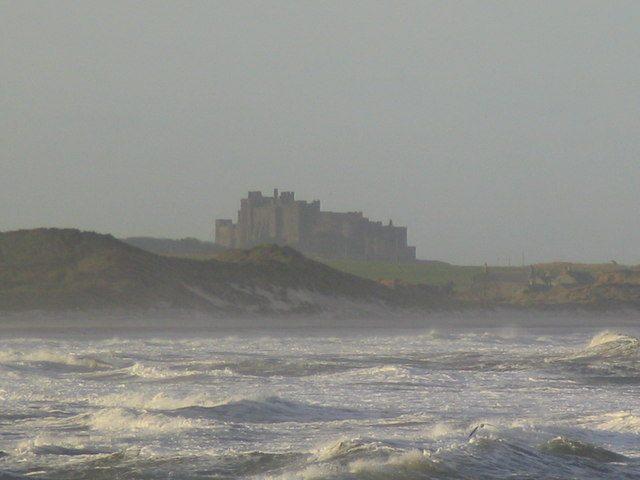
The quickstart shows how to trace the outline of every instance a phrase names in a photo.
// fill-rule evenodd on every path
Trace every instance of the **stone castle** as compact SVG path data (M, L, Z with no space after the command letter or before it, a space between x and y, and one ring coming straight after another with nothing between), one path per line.
M360 212L337 213L320 211L320 201L311 202L295 200L293 192L279 192L276 188L272 197L263 196L259 191L249 192L247 198L241 200L241 206L236 224L227 219L216 220L215 243L226 248L248 248L261 244L272 243L290 246L309 256L331 259L341 258L395 262L410 262L416 259L416 248L407 245L407 228L394 226L391 220L388 225L371 221Z

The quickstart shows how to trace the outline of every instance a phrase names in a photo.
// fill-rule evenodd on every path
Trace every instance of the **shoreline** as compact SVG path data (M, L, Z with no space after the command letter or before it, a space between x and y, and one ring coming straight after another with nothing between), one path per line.
M187 310L169 310L150 312L142 312L115 310L59 312L46 311L0 312L0 332L11 332L38 333L74 330L78 332L89 331L115 335L119 333L137 331L141 332L162 331L180 333L229 330L247 331L256 330L320 330L333 329L356 330L360 329L393 330L447 329L504 328L527 329L546 328L613 328L640 327L640 311L633 309L598 310L586 309L520 309L498 307L493 308L428 311L397 311L381 309L377 312L332 311L308 315L286 314L229 314L221 312L210 313Z

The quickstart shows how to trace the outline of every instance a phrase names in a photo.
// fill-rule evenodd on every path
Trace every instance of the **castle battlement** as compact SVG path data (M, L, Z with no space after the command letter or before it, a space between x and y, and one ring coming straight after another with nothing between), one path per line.
M415 247L407 246L407 227L395 227L390 220L388 226L379 221L371 221L359 211L342 213L320 211L320 200L309 202L295 199L295 192L280 192L275 188L272 197L264 197L260 191L248 192L247 198L241 200L237 223L227 219L216 220L215 243L228 248L250 248L257 245L271 243L291 246L308 255L326 258L344 258L389 261L412 261L416 260Z

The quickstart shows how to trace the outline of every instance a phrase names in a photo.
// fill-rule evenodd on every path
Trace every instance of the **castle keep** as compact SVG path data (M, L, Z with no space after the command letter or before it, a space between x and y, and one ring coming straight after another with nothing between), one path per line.
M279 192L276 188L272 197L263 196L261 192L249 192L247 198L242 199L237 224L227 219L216 220L215 242L219 245L229 248L249 248L260 244L271 243L292 246L307 255L325 258L342 258L399 262L407 262L416 260L416 249L407 245L407 227L395 227L390 220L388 226L378 222L372 222L360 212L335 213L320 211L320 201L311 202L295 200L293 192Z

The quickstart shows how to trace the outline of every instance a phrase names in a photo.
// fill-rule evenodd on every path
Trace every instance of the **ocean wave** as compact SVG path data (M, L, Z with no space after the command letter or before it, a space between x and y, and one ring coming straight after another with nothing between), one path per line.
M419 450L411 450L411 451L392 457L387 461L363 459L357 460L348 466L349 473L354 474L364 480L376 480L382 478L392 478L397 479L404 478L408 479L415 478L465 478L456 474L455 470L451 468L441 461L430 457Z
M378 457L388 458L393 454L401 453L401 449L379 441L374 441L363 439L345 439L337 442L333 442L321 447L312 453L311 461L318 462L353 460L363 458L372 459Z
M573 439L569 439L564 437L557 437L545 443L541 448L544 451L556 454L588 458L596 461L605 463L614 462L623 462L630 459L620 454L611 451L604 448Z
M406 450L391 443L364 439L348 439L329 444L312 453L305 463L292 466L279 476L269 476L269 478L280 478L289 480L300 479L343 479L376 480L384 478L405 479L422 478L467 478L458 476L455 471L447 466L440 460L419 449L412 449Z
M32 453L39 455L71 456L96 455L110 453L103 450L87 447L78 447L58 445L52 445L44 445L34 446Z
M121 408L114 408L112 409L105 409L90 415L89 424L92 429L103 430L118 430L140 432L165 432L186 429L191 429L200 425L198 422L192 419L171 417L160 413L154 413L142 412Z
M86 458L74 459L52 469L52 476L47 478L65 479L72 478L80 480L113 479L139 479L176 478L193 480L202 479L261 478L260 475L269 472L269 479L276 472L284 472L304 462L309 455L301 452L268 452L258 451L236 452L220 455L200 452L196 453L172 453L163 452L156 454L153 448L144 447L140 449L133 448Z
M180 396L173 396L163 392L151 394L145 392L129 391L127 392L107 395L94 400L94 405L105 407L116 407L150 411L157 410L172 410L205 404L208 398L203 394L195 394Z
M71 457L85 455L100 455L112 453L101 449L87 446L82 444L76 445L65 443L50 443L39 441L32 443L26 450L35 455L44 455L67 456ZM23 445L23 450L25 449Z
M202 406L196 405L172 410L165 413L188 418L202 418L249 423L322 422L364 418L366 414L352 409L329 407L285 400L275 396L267 397L245 398L232 399L213 406Z
M36 455L69 456L98 455L112 453L103 449L90 446L86 444L88 437L86 436L76 437L72 435L67 435L63 438L55 435L41 434L24 441L16 446L15 453L22 454L28 453Z
M425 358L417 359L407 359L410 364L423 369L436 370L448 370L490 372L505 372L525 370L537 367L541 363L541 359L536 355L530 356L515 355L507 351L500 350L482 351L475 351L459 350L461 351L437 353Z
M202 393L183 397L172 396L165 393L153 394L138 392L125 392L96 399L95 404L104 407L108 410L118 410L122 412L141 411L160 414L171 417L181 417L187 419L201 419L253 423L313 422L336 421L366 418L368 414L353 409L329 407L286 400L276 396L234 397L216 403Z
M575 358L583 358L596 357L604 359L638 359L640 356L640 342L637 338L613 332L605 331L593 337L585 350L578 354Z
M153 472L153 462L148 461L143 463L140 458L139 449L127 449L109 453L100 453L84 456L73 456L66 460L54 462L47 466L47 471L37 472L29 472L29 478L39 478L91 480L121 478L158 478L158 472ZM151 470L150 474L143 472L147 469ZM167 462L162 460L161 464Z
M2 470L0 470L0 480L21 480L33 478L28 476L18 474L9 472Z
M616 466L606 466L615 461L622 461L624 457L599 446L589 444L576 440L559 437L544 442L540 445L523 439L505 438L490 435L478 437L468 444L470 448L465 447L459 450L465 454L462 459L459 454L454 455L456 460L466 464L469 469L474 468L482 472L494 470L504 473L525 471L533 476L537 475L548 476L550 472L561 478L617 478L617 473L620 468ZM637 468L632 466L633 470L638 473ZM623 465L622 470L628 468Z
M136 362L131 365L120 368L102 372L96 372L87 377L96 380L112 381L119 380L138 380L159 381L192 380L196 377L204 377L208 376L208 372L202 372L180 368L170 368L163 366L153 365L149 365L142 362Z
M633 385L640 384L640 342L637 338L613 332L605 331L593 337L587 346L577 353L569 356L547 359L547 364L560 365L581 376L584 381L593 385L608 384L626 384Z
M364 375L379 376L393 378L407 379L413 376L416 371L407 367L403 367L398 365L383 365L365 369L358 372L359 375L366 374Z
M289 469L280 476L268 478L299 479L322 479L355 478L362 480L371 480L383 478L407 478L475 479L520 478L524 471L531 478L632 478L639 473L637 465L624 456L603 447L564 437L557 437L539 444L526 439L508 439L491 435L476 436L470 441L454 442L432 451L371 439L358 439L342 440L328 444L313 452L304 464L291 465Z
M196 375L199 375L199 372L184 370L176 370L164 367L147 365L141 362L136 362L131 366L125 369L125 370L130 376L147 379L171 379L181 377L188 377Z
M197 419L193 419L166 415L160 412L149 412L120 407L104 408L94 412L80 414L59 421L54 424L50 422L50 426L69 431L77 430L82 431L87 430L99 432L129 432L138 435L161 432L165 433L187 429L193 429L201 426Z
M59 409L41 408L30 407L17 409L6 408L0 412L0 422L12 422L39 419L52 418L54 419L67 417L71 415Z
M46 350L37 350L29 353L23 353L15 351L9 351L0 353L0 363L8 366L15 367L28 366L38 368L42 370L54 370L62 372L68 372L81 373L87 371L93 371L108 370L114 368L112 364L90 355L68 354Z
M347 361L326 361L314 359L294 360L286 360L261 358L242 361L230 362L220 362L209 366L209 370L221 370L231 375L236 375L254 377L304 377L324 375L330 375L351 370L360 366Z
M299 452L288 452L280 453L256 451L250 451L212 457L209 461L207 467L197 470L198 478L243 478L265 472L281 471L299 465L307 459L310 455Z

